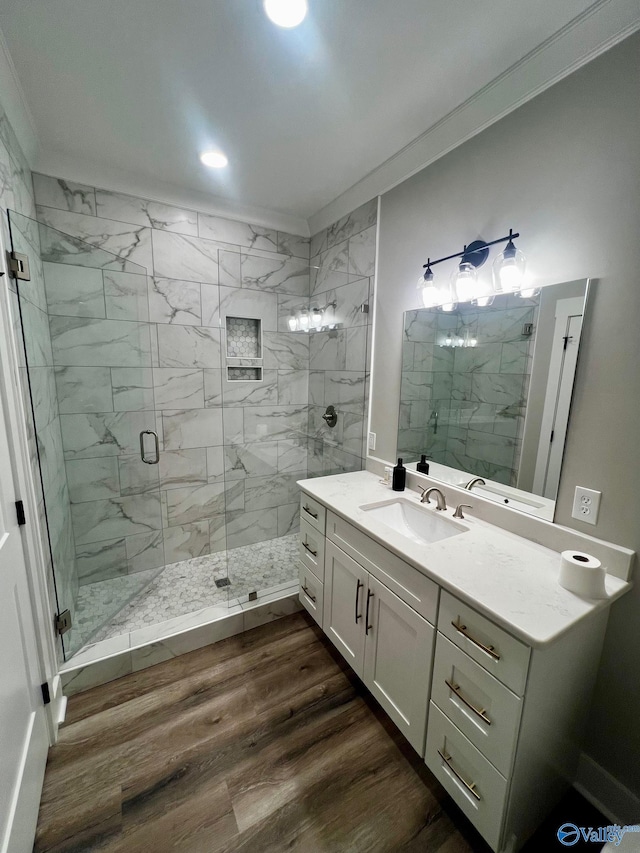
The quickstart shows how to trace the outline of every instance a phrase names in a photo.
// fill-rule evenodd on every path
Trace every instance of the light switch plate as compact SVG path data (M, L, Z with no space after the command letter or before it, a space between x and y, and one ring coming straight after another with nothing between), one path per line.
M372 432L368 432L368 448L370 451L374 451L376 446L376 433Z
M597 523L600 501L602 496L601 492L583 487L577 486L575 490L572 513L572 517L585 523L593 525Z

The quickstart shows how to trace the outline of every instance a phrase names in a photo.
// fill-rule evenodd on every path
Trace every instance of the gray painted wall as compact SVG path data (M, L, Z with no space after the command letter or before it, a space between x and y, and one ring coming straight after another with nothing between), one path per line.
M556 515L557 522L640 551L640 333L640 284L638 250L640 227L640 100L640 35L635 35L382 197L379 237L375 341L372 390L372 430L377 433L376 456L390 460L395 454L402 337L402 313L417 306L416 280L426 257L450 254L478 237L493 239L513 227L523 233L519 243L541 285L590 277L597 280L586 321ZM586 751L633 792L640 794L640 593L638 587L613 606L591 718ZM595 528L571 519L572 494L577 484L603 490L599 521Z

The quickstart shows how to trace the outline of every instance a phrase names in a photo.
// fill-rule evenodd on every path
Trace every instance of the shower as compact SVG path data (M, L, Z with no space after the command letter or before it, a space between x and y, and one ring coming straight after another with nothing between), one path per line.
M32 449L39 473L41 526L44 531L65 661L89 646L144 630L162 635L162 624L290 591L297 584L299 478L362 468L368 328L361 306L369 301L370 278L336 270L324 280L309 260L309 242L293 236L235 223L237 245L215 237L215 225L229 221L200 215L198 225L178 223L175 229L139 224L117 194L95 191L106 200L99 217L39 206L37 221L10 211L12 251L28 257L30 275L16 282L25 362L20 369ZM333 326L292 332L287 321L293 312L312 312L319 293L336 303ZM335 428L329 429L323 413L334 403Z

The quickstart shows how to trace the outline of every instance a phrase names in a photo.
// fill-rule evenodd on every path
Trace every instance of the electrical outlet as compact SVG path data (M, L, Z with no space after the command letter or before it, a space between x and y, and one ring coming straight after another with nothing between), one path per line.
M602 494L601 492L583 487L577 486L575 490L572 513L572 517L589 524L596 525L600 502Z
M368 448L370 451L374 451L376 446L376 433L372 432L368 432Z

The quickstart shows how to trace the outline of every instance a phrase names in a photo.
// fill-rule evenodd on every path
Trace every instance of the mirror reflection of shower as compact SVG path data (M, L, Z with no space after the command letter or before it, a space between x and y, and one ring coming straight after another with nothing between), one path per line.
M527 298L511 295L496 296L491 306L460 305L453 311L422 309L406 312L403 333L403 365L397 454L413 461L423 455L441 467L440 476L447 481L462 486L474 475L486 479L486 496L512 505L519 496L518 508L552 517L569 419L571 395L577 362L588 282L584 280L549 286ZM438 477L436 466L432 466L431 475ZM539 495L537 500L526 495Z

